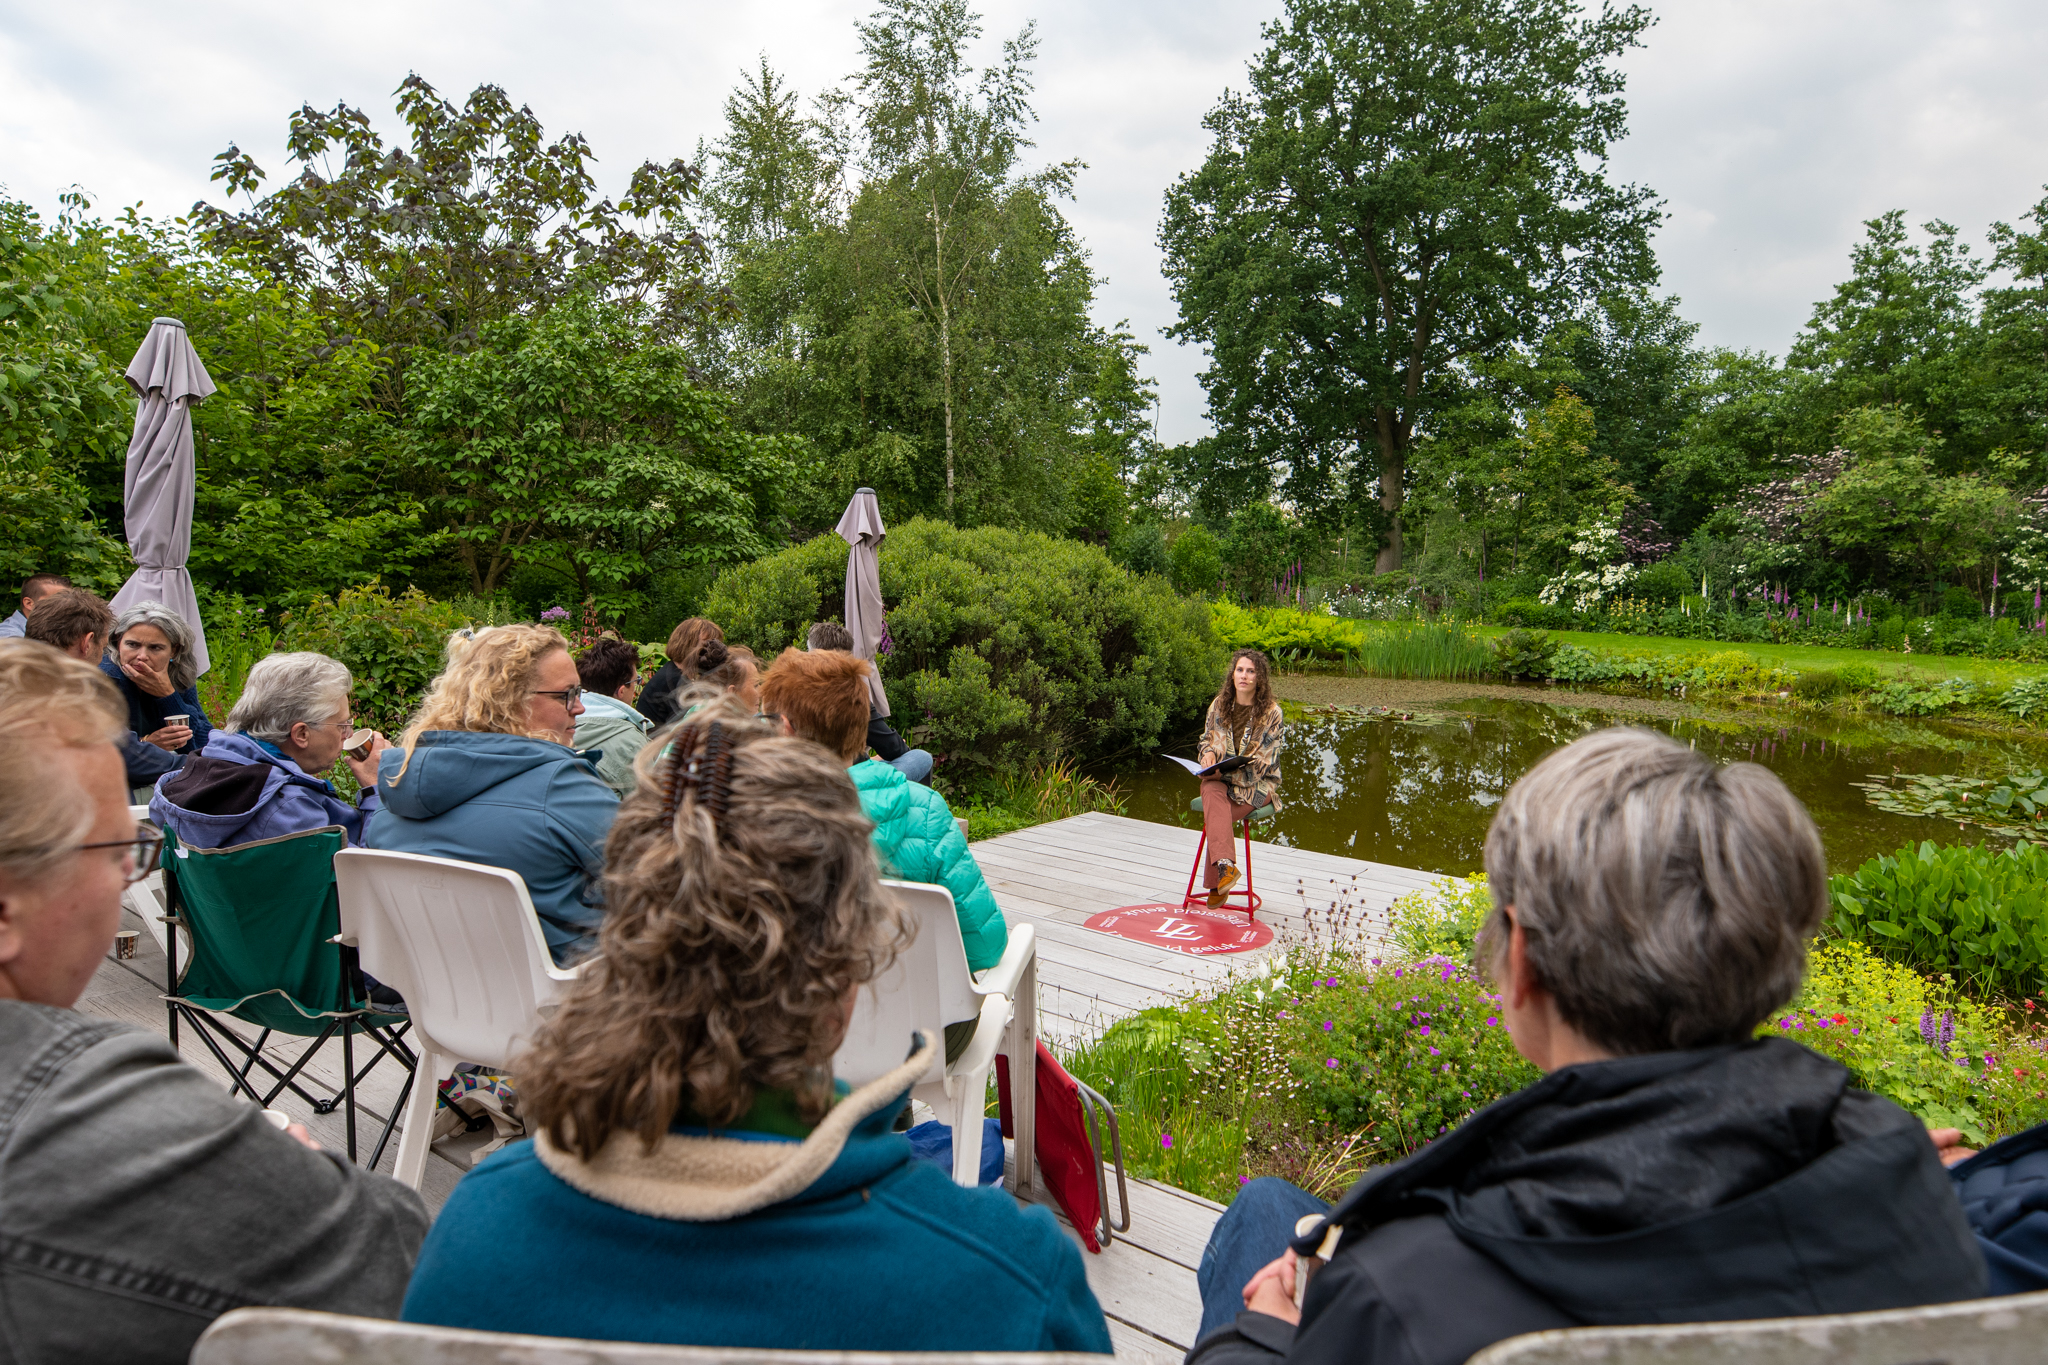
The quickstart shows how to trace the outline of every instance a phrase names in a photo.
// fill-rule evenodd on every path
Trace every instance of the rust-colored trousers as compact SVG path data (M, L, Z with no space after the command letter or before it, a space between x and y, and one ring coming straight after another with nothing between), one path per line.
M1252 806L1232 803L1227 784L1221 777L1210 777L1201 782L1200 789L1203 805L1203 819L1207 843L1204 854L1203 886L1212 889L1217 883L1219 862L1226 861L1237 863L1239 856L1234 840L1234 827L1251 813Z

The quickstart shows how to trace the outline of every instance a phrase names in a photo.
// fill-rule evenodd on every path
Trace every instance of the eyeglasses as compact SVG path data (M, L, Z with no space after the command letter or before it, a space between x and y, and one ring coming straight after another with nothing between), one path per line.
M530 695L551 697L558 699L565 709L572 707L579 701L585 690L579 686L559 690L536 690Z
M159 833L146 833L139 829L131 839L78 845L80 851L108 848L126 848L131 850L129 863L124 870L124 886L131 886L143 880L156 868L164 837Z

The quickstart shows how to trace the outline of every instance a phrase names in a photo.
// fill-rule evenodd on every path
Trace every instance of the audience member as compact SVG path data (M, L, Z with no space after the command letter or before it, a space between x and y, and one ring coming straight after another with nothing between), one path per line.
M43 598L73 587L69 579L55 573L35 573L23 583L19 600L19 608L0 622L0 638L21 638L25 636L27 623Z
M621 639L600 639L578 657L576 664L585 709L577 722L573 745L593 756L600 777L620 795L630 791L634 781L634 762L654 725L632 705L639 691L637 648Z
M1991 1296L2048 1291L2048 1123L2010 1135L1979 1152L1962 1145L1965 1136L1957 1129L1933 1129L1930 1133L1987 1263Z
M4 1357L24 1361L109 1361L180 1365L210 1320L235 1306L271 1305L375 1316L395 1315L429 1219L414 1191L319 1150L301 1126L280 1133L257 1108L192 1067L154 1032L72 1008L113 944L124 887L154 865L155 846L130 817L116 740L125 721L122 701L97 670L38 641L0 641L0 1095L0 1242L7 1250Z
M694 679L699 691L688 696L678 693L678 700L690 702L683 712L687 716L707 703L699 694L709 691L710 696L730 695L749 716L759 711L761 696L758 658L746 646L729 644L719 640L707 640L699 649L695 657Z
M100 670L113 681L126 702L129 728L136 737L168 754L194 755L204 751L213 728L202 707L196 690L197 666L192 656L193 636L188 623L161 603L144 602L127 609L117 617L110 639L113 657L101 661Z
M1332 1208L1276 1178L1249 1184L1215 1226L1198 1274L1205 1314L1190 1365L1319 1365L1363 1359L1390 1365L1454 1365L1497 1340L1527 1332L1580 1326L1712 1321L1863 1311L1969 1299L1985 1292L1986 1268L1924 1128L1890 1101L1851 1088L1845 1068L1784 1038L1752 1035L1799 988L1806 943L1827 909L1826 865L1813 821L1773 774L1754 764L1720 767L1663 734L1616 727L1552 752L1517 782L1499 808L1483 856L1495 905L1479 944L1499 988L1501 1022L1545 1079L1484 1109L1406 1159L1366 1174ZM1329 1251L1297 1309L1299 1255Z
M723 631L717 624L704 618L694 617L680 622L672 632L665 648L668 661L650 678L636 706L657 728L675 719L682 709L676 698L677 692L696 678L694 659L706 640L724 640Z
M116 619L109 606L94 593L74 588L51 593L28 619L26 638L46 643L88 664L101 663ZM130 789L152 787L159 777L182 766L184 760L124 729L120 738L127 783Z
M573 744L582 688L564 636L547 626L510 625L455 632L448 644L448 661L398 745L381 754L378 782L382 808L368 830L368 847L495 865L522 875L556 963L569 966L593 947L602 913L603 844L619 801Z
M159 782L149 804L151 819L192 848L223 848L337 824L347 831L349 844L359 846L378 805L376 786L378 755L391 745L373 731L363 757L344 756L360 788L355 804L343 801L324 775L333 768L353 727L350 699L354 679L345 665L320 653L270 654L251 668L241 697L205 751Z
M897 768L864 757L868 710L867 661L838 651L805 652L791 648L775 659L763 687L763 703L770 716L779 716L785 732L821 745L846 767L874 829L873 838L886 876L944 886L953 896L970 969L978 973L998 963L1007 945L1008 931L1003 916L942 795L908 780ZM975 1019L948 1024L945 1041L949 1061L958 1057L974 1034Z
M752 721L731 700L714 702L647 751L609 838L602 947L516 1067L532 1139L492 1156L458 1184L432 1229L403 1308L406 1320L504 1331L714 1347L862 1351L1111 1351L1106 1326L1074 1245L1043 1208L1022 1208L1003 1191L960 1188L889 1129L936 1044L925 1034L901 1068L849 1094L830 1071L857 992L892 960L905 930L880 888L864 810L840 760Z
M871 697L865 743L882 761L896 768L912 781L927 785L934 765L932 755L923 749L910 747L875 707ZM836 622L821 622L811 627L807 635L806 648L811 651L836 651L852 653L854 644L853 637L846 627Z

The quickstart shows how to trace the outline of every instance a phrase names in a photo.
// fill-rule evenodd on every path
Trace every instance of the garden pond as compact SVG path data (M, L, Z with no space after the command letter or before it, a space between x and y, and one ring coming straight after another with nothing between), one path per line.
M1260 835L1275 843L1420 870L1458 874L1480 870L1483 841L1494 809L1514 781L1547 752L1599 727L1627 723L1660 729L1721 761L1757 761L1775 772L1812 812L1822 834L1831 871L1844 872L1914 841L1978 842L1984 834L1934 819L1878 811L1855 784L1897 772L1970 775L2048 767L2048 741L2033 736L1987 735L1964 724L1813 713L1716 712L1691 716L1636 714L1547 700L1473 697L1378 716L1359 706L1288 704L1281 816ZM1157 758L1116 771L1131 817L1193 827L1194 784L1181 768ZM1191 742L1171 751L1193 754Z

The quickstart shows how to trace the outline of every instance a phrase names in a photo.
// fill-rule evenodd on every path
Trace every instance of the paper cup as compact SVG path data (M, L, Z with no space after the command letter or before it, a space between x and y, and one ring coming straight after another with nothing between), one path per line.
M281 1131L288 1127L293 1120L286 1112L267 1108L261 1111L262 1115L272 1126Z
M117 930L114 936L114 955L116 959L126 960L135 958L140 931L129 929Z
M189 725L190 715L182 714L168 715L163 718L166 726Z
M375 736L375 731L368 729L358 729L349 735L344 745L345 752L352 758L362 760L368 756L370 746Z

